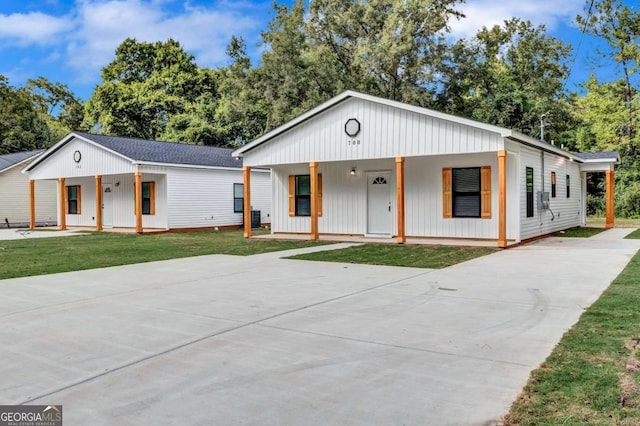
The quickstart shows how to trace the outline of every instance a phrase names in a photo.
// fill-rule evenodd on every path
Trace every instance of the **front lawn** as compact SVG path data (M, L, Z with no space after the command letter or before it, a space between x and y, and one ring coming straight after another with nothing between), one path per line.
M552 353L538 369L532 372L529 381L505 418L505 425L640 425L640 253L637 253L624 270L596 302L584 312L577 324L567 332Z
M145 235L95 232L84 235L65 237L37 238L6 241L0 241L0 279L47 274L178 258L212 254L247 255L305 247L321 244L317 242L300 241L248 240L243 238L242 231L205 231L185 233L168 233Z
M307 260L380 265L439 269L498 251L496 248L484 247L465 247L453 246L419 245L371 244L364 244L343 249L296 255L288 258Z
M640 229L636 229L636 230L632 232L625 237L625 239L640 239Z

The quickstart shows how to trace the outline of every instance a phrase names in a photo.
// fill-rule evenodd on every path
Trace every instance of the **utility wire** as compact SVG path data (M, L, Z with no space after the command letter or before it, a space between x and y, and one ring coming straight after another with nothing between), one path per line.
M590 5L588 9L587 16L584 22L578 44L575 51L573 58L569 67L569 71L566 78L562 88L562 92L564 92L567 83L575 65L577 58L579 52L581 47L588 23L591 16L595 0L591 0Z

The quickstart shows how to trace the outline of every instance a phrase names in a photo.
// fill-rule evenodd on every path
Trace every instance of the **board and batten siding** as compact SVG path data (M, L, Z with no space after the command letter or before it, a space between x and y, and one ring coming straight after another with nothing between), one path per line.
M248 166L269 166L302 163L313 161L323 162L385 158L467 153L495 152L504 148L504 142L500 134L447 120L400 109L361 99L351 98L325 111L246 153L244 157L244 164ZM361 131L356 137L351 138L345 134L344 128L346 121L351 118L356 118L361 124Z
M0 227L6 226L6 221L8 221L10 226L28 226L30 221L30 207L29 176L20 172L30 163L26 162L0 172ZM36 203L35 207L36 221L38 225L57 225L56 183L48 181L35 181L35 187Z
M61 177L71 178L72 177L82 177L99 175L133 173L135 172L135 166L130 161L123 158L102 148L100 148L90 143L74 138L44 161L37 165L35 169L30 172L30 178L35 179L57 179ZM73 156L76 150L81 152L81 159L79 163L74 162Z
M227 226L241 225L243 220L243 213L234 213L234 198L233 189L234 183L243 183L243 177L242 170L167 168L167 188L169 223L170 229L181 228ZM270 179L269 172L253 170L251 174L251 204L254 210L261 210L261 223L269 223L271 218Z
M582 203L582 185L581 176L578 164L566 158L549 153L544 153L544 172L541 151L527 147L520 146L520 182L521 192L520 205L521 239L528 239L581 225ZM538 210L537 192L543 190L543 179L544 181L544 191L551 193L551 172L556 172L557 189L556 198L550 198L550 210ZM533 167L534 187L534 204L533 217L526 217L526 167ZM566 198L566 175L570 175L570 197Z
M496 152L478 154L407 158L405 164L405 231L407 236L419 237L474 238L496 239L498 230L498 161ZM320 163L318 169L323 181L322 209L323 213L318 219L319 232L324 234L363 235L367 234L367 175L371 172L390 172L392 222L390 227L393 235L397 230L395 168L395 159L381 159L361 161ZM442 167L477 167L490 166L492 179L492 215L491 219L473 218L443 218ZM273 214L272 229L274 233L310 233L310 217L291 217L288 213L288 176L309 174L309 166L305 164L277 166L272 169L273 191ZM507 197L518 200L518 177L511 170L517 170L517 163L513 160L508 178ZM519 237L517 203L515 212L507 221L509 239L515 240ZM353 177L350 172L355 166L356 173Z

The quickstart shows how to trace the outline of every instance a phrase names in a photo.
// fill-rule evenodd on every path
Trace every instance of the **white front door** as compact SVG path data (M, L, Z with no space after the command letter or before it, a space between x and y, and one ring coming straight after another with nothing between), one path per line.
M376 172L367 174L368 180L367 203L367 234L371 234L389 236L391 235L391 221L392 217L391 208L391 172Z
M113 226L113 192L112 184L102 184L102 218L103 226L108 228Z

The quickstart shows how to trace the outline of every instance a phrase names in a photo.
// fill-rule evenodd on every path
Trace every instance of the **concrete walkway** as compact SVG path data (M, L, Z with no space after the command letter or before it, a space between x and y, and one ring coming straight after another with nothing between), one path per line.
M12 228L8 229L0 229L0 241L12 240L29 239L38 238L57 237L83 235L81 234L83 233L75 230L59 230L56 228L42 228L34 230L30 230L26 228Z
M363 425L379 424L430 425L489 425L500 419L525 384L530 371L545 359L562 335L613 280L640 247L640 240L622 240L631 229L612 229L589 239L551 238L439 270L433 270L287 260L274 253L245 257L216 255L61 274L0 281L0 404L64 404L65 424ZM324 246L301 251L335 248Z

